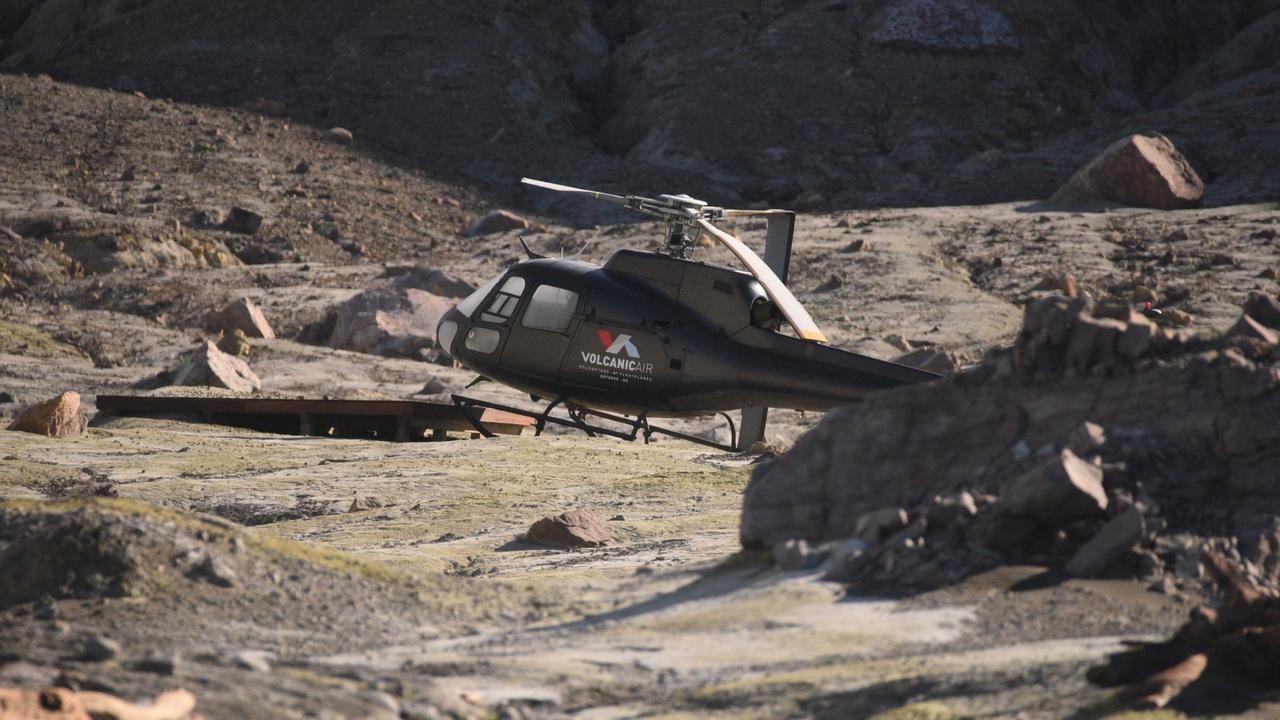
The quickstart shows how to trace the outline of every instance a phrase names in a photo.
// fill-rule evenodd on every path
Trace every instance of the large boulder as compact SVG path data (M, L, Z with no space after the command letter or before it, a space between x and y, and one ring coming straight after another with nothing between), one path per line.
M220 330L229 334L236 330L241 330L247 338L275 338L275 333L259 307L247 298L241 298L228 304L210 316L208 323L209 328L216 331Z
M553 517L545 517L532 524L524 539L532 544L556 547L595 547L613 544L614 540L596 514L591 510L583 508L569 511Z
M1144 518L1138 508L1132 507L1110 519L1089 541L1079 548L1066 565L1067 571L1076 576L1087 577L1099 575L1142 539L1145 528Z
M1114 364L1108 373L1044 374L1019 370L1019 357L1044 363L1045 347L1062 354L1084 309L1064 303L1027 306L1027 326L1036 329L1018 342L1044 344L993 356L981 366L950 381L878 392L855 406L835 409L779 459L757 467L745 492L740 532L744 546L761 549L792 538L821 542L858 536L858 520L869 512L888 507L916 508L929 499L972 487L978 493L1025 491L1025 499L1001 498L993 508L1015 508L1026 514L1001 513L1040 525L1039 517L1054 523L1102 507L1094 464L1059 453L1076 429L1088 420L1130 439L1115 445L1140 459L1125 464L1116 482L1143 479L1145 493L1164 488L1175 499L1203 493L1226 512L1231 508L1279 514L1273 465L1280 455L1280 369L1268 363L1264 345L1241 344L1257 352L1246 362L1233 347L1245 339L1224 336L1185 347L1165 340L1158 356L1133 366ZM1033 489L1038 484L1048 494L1056 484L1083 504L1048 507ZM1046 447L1038 475L1013 483ZM1061 328L1056 319L1059 309L1073 320ZM1150 476L1137 475L1139 468L1150 468Z
M943 375L953 374L958 368L956 361L946 352L933 348L918 348L892 358L895 363Z
M425 291L441 297L454 298L462 298L471 294L476 288L469 283L457 277L434 268L420 267L414 267L395 278L392 287L408 289L415 289Z
M187 354L169 379L169 384L177 386L197 386L218 387L243 392L252 392L261 390L261 380L243 360L223 352L211 341L207 341Z
M1274 330L1280 330L1280 302L1275 297L1259 292L1252 292L1242 306L1244 314L1265 326Z
M26 432L55 437L77 437L83 435L87 426L87 420L81 409L80 395L73 391L66 391L51 399L29 407L9 425L8 430Z
M1051 526L1063 525L1075 520L1099 514L1106 509L1108 502L1103 486L1103 473L1100 468L1079 458L1069 449L1064 449L1049 461L1007 481L1001 486L1000 503L1006 511L1016 515L1025 515Z
M1168 210L1184 209L1199 206L1204 194L1204 184L1190 164L1167 137L1155 132L1141 135L1132 135L1112 144L1078 171L1050 197L1050 202L1069 205L1099 201L1107 201L1129 206Z
M405 357L433 360L437 357L435 335L435 330L440 318L454 305L452 301L422 290L404 287L371 289L354 297L337 307L334 311L332 329L328 342L331 347L390 357Z
M493 210L477 219L466 229L467 236L478 236L513 230L527 230L531 224L521 216L506 210Z

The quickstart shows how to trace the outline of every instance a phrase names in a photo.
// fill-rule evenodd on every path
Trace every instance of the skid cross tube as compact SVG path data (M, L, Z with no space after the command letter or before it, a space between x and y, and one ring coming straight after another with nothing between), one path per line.
M729 424L731 440L729 445L654 425L647 421L647 412L634 419L571 404L563 397L553 401L543 411L533 411L508 405L452 394L451 399L463 415L477 431L486 437L496 436L484 426L483 421L472 411L477 407L497 410L531 418L535 421L535 436L541 435L547 422L577 429L593 437L601 435L632 441L641 435L647 444L654 433L660 434L729 452L736 452L736 428L731 418L725 413L720 413ZM628 427L630 432L588 423L585 418L589 416L596 417ZM569 415L568 419L550 415L551 410L562 403Z

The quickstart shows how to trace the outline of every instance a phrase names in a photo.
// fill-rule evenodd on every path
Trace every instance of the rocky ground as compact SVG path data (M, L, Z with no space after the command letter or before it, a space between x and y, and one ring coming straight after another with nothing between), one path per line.
M885 359L916 349L943 354L962 369L959 378L895 393L827 415L772 411L766 455L715 452L664 438L649 446L564 435L416 444L282 435L198 423L193 418L97 418L75 439L0 430L0 685L109 691L135 701L174 686L194 692L205 717L1108 717L1129 684L1203 649L1212 683L1254 625L1267 626L1270 601L1252 600L1241 611L1200 569L1209 553L1240 565L1245 583L1273 592L1279 572L1270 471L1274 463L1274 339L1239 317L1252 293L1276 295L1280 233L1275 3L1065 3L1051 9L1021 1L464 5L0 1L0 420L70 389L93 419L99 393L234 392L162 386L190 373L192 349L248 385L234 391L291 397L441 399L473 378L439 358L431 328L439 311L522 256L518 235L541 253L601 261L620 248L657 248L660 228L578 202L518 189L521 175L649 195L678 191L726 204L775 204L802 210L789 282L834 345ZM1128 132L1160 129L1183 151L1206 185L1203 207L1175 212L1093 205L1072 210L1043 201L1095 151ZM1194 686L1155 718L1191 716L1273 717L1275 693L1237 685ZM534 521L578 507L592 508L614 543L571 551L526 542ZM1142 672L1095 669L1134 641L1175 640L1139 651ZM678 429L724 439L722 420L704 417L670 421ZM527 398L487 383L470 395L521 405ZM214 315L222 307L259 307L266 324ZM759 249L763 222L724 225ZM730 264L720 247L697 256Z

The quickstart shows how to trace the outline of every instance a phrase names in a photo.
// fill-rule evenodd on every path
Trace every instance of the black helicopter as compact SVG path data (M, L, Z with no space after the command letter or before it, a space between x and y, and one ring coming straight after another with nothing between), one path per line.
M534 418L539 434L548 422L627 439L660 433L726 449L720 443L650 425L648 418L708 415L741 408L779 408L823 410L862 399L868 392L936 379L936 374L834 348L773 268L738 239L713 225L711 220L760 215L768 217L768 255L785 277L795 216L790 211L723 209L685 195L621 196L523 178L522 183L610 202L666 221L666 246L660 251L617 250L604 265L539 256L521 242L528 256L457 304L441 320L436 331L439 347L479 376L475 382L491 379L550 402L541 413L456 395L452 398L479 431L489 434L472 409L486 406ZM688 252L703 231L724 245L747 267L749 273L688 258ZM624 425L625 431L589 423L589 416ZM558 405L566 409L568 420L550 414ZM784 319L799 337L780 332Z

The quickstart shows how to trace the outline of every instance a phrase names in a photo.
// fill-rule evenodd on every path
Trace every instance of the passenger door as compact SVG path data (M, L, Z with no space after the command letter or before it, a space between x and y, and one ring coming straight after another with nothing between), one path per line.
M509 370L527 375L532 379L555 382L559 380L561 367L577 324L576 315L580 295L575 291L544 283L534 289L523 311L513 324L502 354L502 366Z

